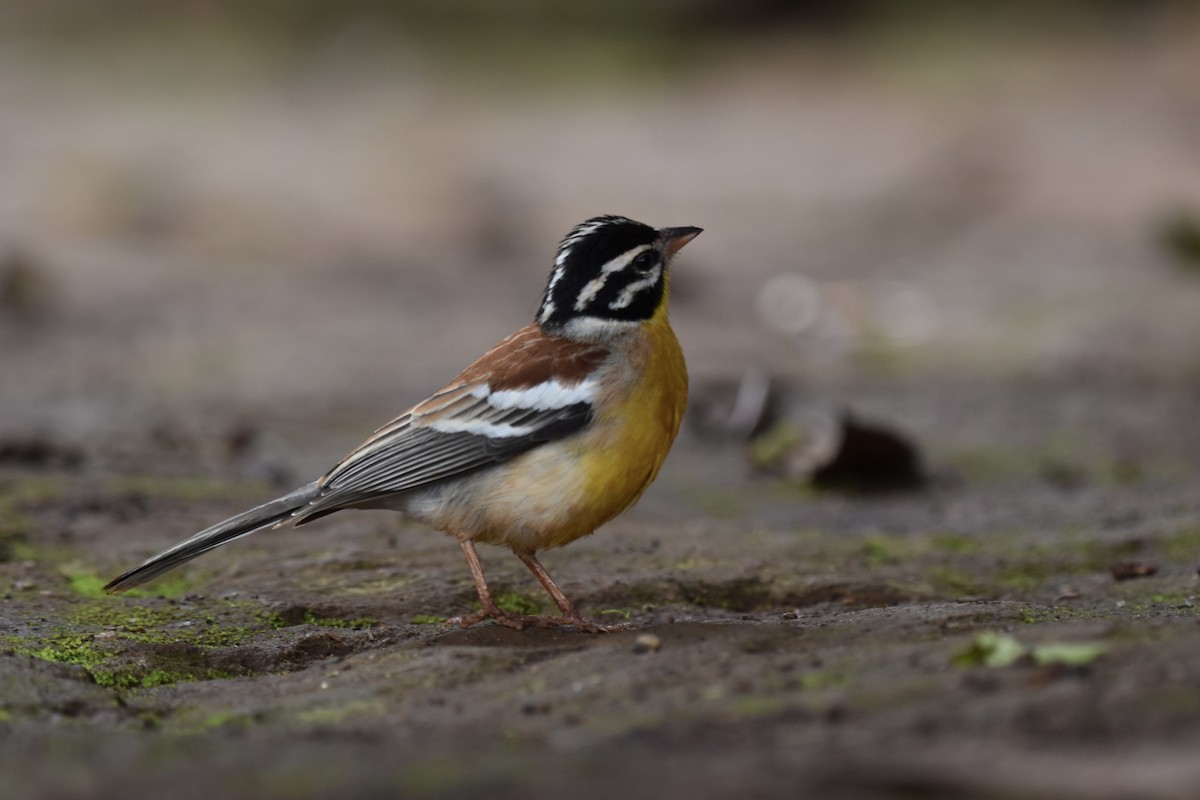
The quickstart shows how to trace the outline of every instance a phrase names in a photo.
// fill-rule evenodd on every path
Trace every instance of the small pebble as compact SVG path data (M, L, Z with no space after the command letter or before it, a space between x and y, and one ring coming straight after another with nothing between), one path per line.
M795 612L785 612L781 614L781 619L786 620L793 620L798 619L798 614Z
M661 649L662 643L660 638L652 634L642 634L637 637L632 651L636 654L640 654L656 652Z

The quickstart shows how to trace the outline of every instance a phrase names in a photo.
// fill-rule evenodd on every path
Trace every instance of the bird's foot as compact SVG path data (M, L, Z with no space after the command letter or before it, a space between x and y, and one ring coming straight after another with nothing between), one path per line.
M527 626L521 615L511 614L493 606L472 614L448 618L442 625L443 630L455 626L465 629L485 620L491 619L504 626L517 630L522 630Z

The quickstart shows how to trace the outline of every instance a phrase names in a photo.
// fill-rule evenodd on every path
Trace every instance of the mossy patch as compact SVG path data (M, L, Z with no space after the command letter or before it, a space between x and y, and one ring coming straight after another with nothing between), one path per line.
M325 628L353 630L363 630L378 626L380 621L370 615L350 616L339 614L337 607L325 606L312 607L300 606L291 606L272 613L279 627L287 627L297 625L312 625Z
M933 566L928 571L928 577L934 588L938 593L957 597L990 595L989 590L982 585L975 576L966 571L946 566Z
M206 712L200 708L182 709L171 722L170 730L175 733L186 735L204 733L218 729L232 729L247 728L259 721L259 715L224 709Z
M323 726L335 725L355 716L359 716L378 710L379 704L361 700L338 705L321 706L300 712L297 716L298 720L306 725Z
M4 644L15 653L53 662L73 664L84 668L100 686L124 689L168 685L183 681L227 678L236 674L213 664L210 656L213 650L233 647L281 626L276 614L247 601L223 601L202 607L164 601L137 601L105 597L74 608L61 619L33 625L25 635L7 637Z
M1017 597L1033 592L1048 592L1072 578L1099 573L1107 574L1112 564L1161 552L1175 559L1200 558L1200 531L1189 528L1157 539L1103 537L1093 528L1082 527L1051 532L1013 530L976 536L939 532L892 535L874 534L853 541L814 541L815 559L823 555L839 570L872 570L887 580L943 596L987 598Z
M536 615L542 613L542 605L537 601L527 596L517 592L504 592L495 597L496 604L500 609L509 613L525 615Z
M155 598L176 599L182 597L201 582L185 574L159 579L146 587L139 587L127 590L121 594L126 598ZM67 577L71 590L75 593L84 597L94 599L104 599L110 596L103 590L108 580L88 571L82 571L77 563L71 562L60 567L60 571Z
M303 620L306 624L310 624L328 628L336 628L356 630L363 630L378 626L380 621L370 616L363 616L352 618L326 617L317 615L311 611L306 611Z
M1034 625L1072 620L1088 620L1104 618L1105 615L1101 612L1089 609L1078 609L1059 606L1055 607L1027 607L1022 609L1019 616L1019 620L1022 624Z

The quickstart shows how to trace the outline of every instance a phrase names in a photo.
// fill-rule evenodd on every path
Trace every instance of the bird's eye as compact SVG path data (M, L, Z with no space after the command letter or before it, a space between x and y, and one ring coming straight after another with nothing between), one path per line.
M639 272L648 272L657 263L657 255L652 251L644 251L633 259L632 264L633 269Z

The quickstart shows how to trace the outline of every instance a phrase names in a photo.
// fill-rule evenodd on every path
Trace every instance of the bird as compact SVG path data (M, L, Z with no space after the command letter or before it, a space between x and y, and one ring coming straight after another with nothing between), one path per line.
M114 594L146 582L217 547L262 530L303 525L342 509L384 509L397 511L457 539L470 569L481 610L445 620L465 628L488 619L518 631L527 627L568 628L593 634L613 629L584 618L537 559L539 551L561 547L589 534L633 505L655 479L677 435L687 405L688 379L683 352L668 319L670 261L703 230L696 227L655 227L621 216L604 214L577 224L559 243L535 319L499 342L443 387L381 427L320 478L278 498L208 527L110 581L104 590ZM524 615L500 609L490 591L475 544L507 546L532 573L560 610L558 616Z

